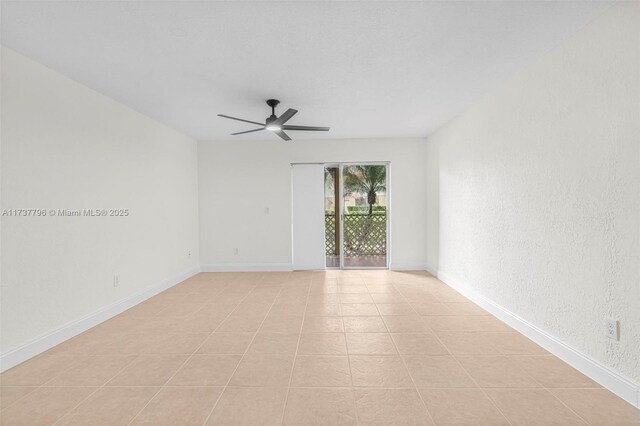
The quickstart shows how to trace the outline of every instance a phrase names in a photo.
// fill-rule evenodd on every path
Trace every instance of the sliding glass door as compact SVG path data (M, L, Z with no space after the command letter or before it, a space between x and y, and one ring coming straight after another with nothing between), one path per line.
M361 269L374 268L388 268L388 231L389 227L388 182L387 164L379 163L363 163L361 164L339 164L325 166L325 247L327 268Z

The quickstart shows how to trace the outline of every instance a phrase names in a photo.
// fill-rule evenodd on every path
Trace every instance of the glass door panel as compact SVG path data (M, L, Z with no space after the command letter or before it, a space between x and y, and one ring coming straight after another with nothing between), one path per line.
M388 201L387 196L387 165L382 164L343 165L341 174L342 190L342 247L341 251L342 267L347 268L384 268L388 267L387 260Z
M340 168L336 166L325 167L324 177L325 189L324 207L325 221L325 255L326 257L325 264L327 268L341 268L340 254L341 252L340 223L340 217L341 211L340 202L341 198L339 194L340 188Z

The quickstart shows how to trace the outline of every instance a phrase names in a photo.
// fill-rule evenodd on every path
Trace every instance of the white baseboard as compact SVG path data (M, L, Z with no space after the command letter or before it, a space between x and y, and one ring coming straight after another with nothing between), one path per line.
M430 266L427 264L425 264L425 268L424 269L428 272L435 277L439 276L438 275L438 273L437 268L434 268Z
M640 408L640 385L612 370L599 362L580 352L548 333L475 291L468 285L463 284L447 273L438 270L437 276L440 280L480 306L545 349L601 385L636 407Z
M396 262L394 263L390 263L389 268L390 270L401 271L416 271L425 270L427 267L427 265L423 263L402 263Z
M166 279L128 297L99 309L95 312L61 326L33 339L18 347L11 349L0 355L0 372L13 367L101 323L167 289L200 272L200 267L194 267L170 278Z
M255 271L258 272L281 271L293 271L293 267L291 263L240 263L236 264L210 264L201 266L201 272L251 272Z

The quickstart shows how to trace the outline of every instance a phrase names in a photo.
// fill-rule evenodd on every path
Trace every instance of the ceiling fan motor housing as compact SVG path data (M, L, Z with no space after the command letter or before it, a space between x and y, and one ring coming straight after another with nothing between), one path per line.
M268 99L266 102L268 106L272 108L272 112L271 117L267 118L265 125L267 125L272 121L276 119L275 111L275 107L280 103L280 101L276 99Z

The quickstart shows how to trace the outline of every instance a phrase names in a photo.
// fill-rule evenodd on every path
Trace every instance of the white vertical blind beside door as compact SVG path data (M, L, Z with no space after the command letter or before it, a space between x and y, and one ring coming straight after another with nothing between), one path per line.
M292 168L292 228L293 270L325 269L324 192L324 164L294 164Z

